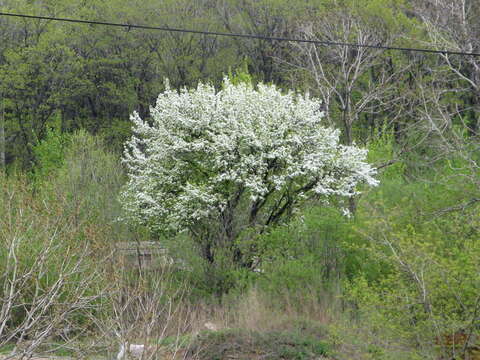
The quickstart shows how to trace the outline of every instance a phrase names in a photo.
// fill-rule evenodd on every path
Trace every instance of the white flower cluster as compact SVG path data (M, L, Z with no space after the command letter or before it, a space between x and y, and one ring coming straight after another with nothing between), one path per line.
M329 196L333 195L350 196L355 194L357 184L365 182L371 185L377 185L372 167L365 162L367 151L354 146L344 146L339 143L339 132L323 126L319 100L289 92L285 94L274 86L261 84L256 89L248 84L235 85L225 78L222 90L217 92L213 86L201 84L195 89L184 89L178 92L168 88L159 96L155 107L151 108L151 122L143 121L135 112L131 118L134 124L134 134L126 146L124 161L128 169L129 181L122 194L125 209L133 220L148 224L154 228L183 230L198 222L218 218L231 204L232 198L239 194L251 204L258 204L267 197L288 192L288 198L292 205L299 204L301 200L320 195ZM281 199L277 196L276 204L282 205Z

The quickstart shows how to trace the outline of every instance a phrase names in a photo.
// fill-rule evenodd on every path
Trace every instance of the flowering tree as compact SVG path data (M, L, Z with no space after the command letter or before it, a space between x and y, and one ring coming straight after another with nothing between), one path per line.
M269 226L285 221L297 209L310 200L334 196L349 197L357 193L357 185L362 182L375 186L374 169L365 162L367 151L354 146L344 146L339 143L339 132L323 126L318 100L290 92L285 94L274 86L261 84L255 90L251 85L243 83L235 85L225 78L222 90L217 92L212 85L200 84L196 89L175 91L168 88L159 96L155 107L151 109L151 122L143 121L135 112L131 118L134 124L134 134L126 146L124 161L128 169L129 179L121 197L130 220L145 224L155 231L188 231L201 246L205 258L213 263L216 249L230 249L237 262L241 261L242 255L236 241L242 231L250 229L262 231Z

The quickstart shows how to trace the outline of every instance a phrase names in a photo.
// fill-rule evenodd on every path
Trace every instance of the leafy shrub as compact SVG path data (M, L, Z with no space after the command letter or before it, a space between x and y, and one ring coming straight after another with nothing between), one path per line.
M36 161L36 165L33 171L33 177L36 182L40 182L48 180L57 170L63 166L65 158L65 150L70 141L70 135L61 133L57 130L52 129L48 129L45 139L38 143L33 149Z
M64 330L72 334L83 331L82 327L88 328L89 318L96 310L103 282L95 263L96 259L91 257L92 248L84 240L84 229L71 223L69 216L63 213L62 204L38 193L34 197L25 179L4 179L0 204L0 302L2 309L0 317L0 344L9 341L22 341L32 337L39 341L37 345L50 336L62 336Z
M119 214L117 194L123 180L123 174L118 158L105 151L99 140L84 132L79 132L66 142L62 137L52 133L37 149L40 162L39 171L35 173L35 185L34 192L24 177L1 177L2 195L0 202L0 301L4 310L0 323L5 325L0 336L0 341L22 341L29 337L38 337L37 347L49 336L65 336L64 330L69 334L86 331L92 324L90 320L101 308L99 301L107 284L106 267L103 261L108 255L113 241L130 237L129 229L115 221Z
M373 137L368 143L367 147L369 151L368 154L368 161L380 167L382 167L379 173L382 180L384 181L396 179L402 179L405 174L406 167L404 162L396 153L396 143L393 129L389 129L387 126L383 126L375 131L375 135Z
M359 216L363 218L363 227L356 230L367 240L365 262L377 265L381 269L375 276L359 273L350 286L347 297L356 302L365 321L377 328L385 339L392 338L401 339L412 347L412 352L420 357L435 354L435 339L460 331L478 332L478 322L473 314L478 311L480 283L477 274L480 269L479 254L480 219L478 209L471 207L445 210L445 205L457 199L456 186L450 189L442 184L423 183L403 184L400 188L397 182L384 182L382 187L372 192L359 211Z

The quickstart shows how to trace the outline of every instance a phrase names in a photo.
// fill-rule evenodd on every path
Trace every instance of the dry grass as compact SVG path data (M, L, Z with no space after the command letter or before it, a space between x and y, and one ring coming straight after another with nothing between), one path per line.
M204 303L195 305L191 315L191 330L195 333L205 329L205 323L212 323L218 330L225 329L242 329L261 332L291 330L298 321L307 320L317 324L327 326L333 322L341 316L340 301L337 296L326 293L324 297L318 298L308 295L308 289L306 289L307 296L303 297L286 293L273 299L271 295L266 293L255 287L253 287L238 296L225 298L222 304L208 305ZM297 299L303 299L300 304Z

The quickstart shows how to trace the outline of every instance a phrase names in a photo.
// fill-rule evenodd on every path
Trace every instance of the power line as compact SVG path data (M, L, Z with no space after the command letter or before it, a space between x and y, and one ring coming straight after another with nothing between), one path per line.
M397 47L378 45L351 43L326 41L314 40L295 38L277 37L249 34L218 32L198 30L177 28L142 25L118 23L85 20L32 15L18 14L0 12L0 16L18 17L21 18L46 20L95 25L100 25L127 28L128 29L138 29L155 30L171 32L190 33L211 36L236 37L240 38L257 39L269 41L282 41L289 42L308 43L325 46L343 46L359 48L370 48L388 50L416 52L449 55L456 55L480 57L480 53L466 52L446 50L436 50L420 48Z

